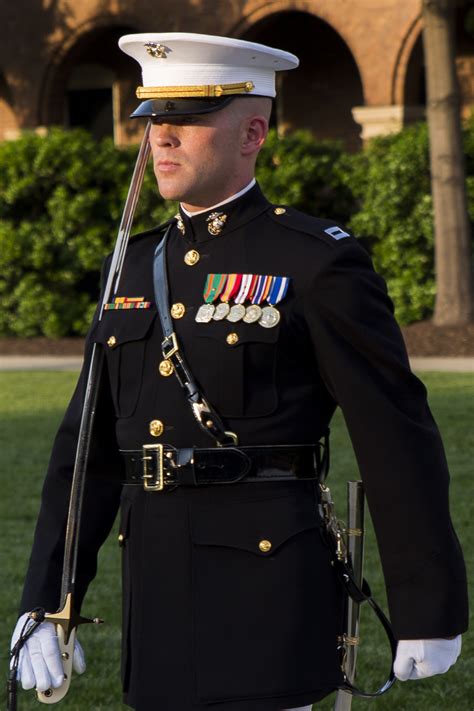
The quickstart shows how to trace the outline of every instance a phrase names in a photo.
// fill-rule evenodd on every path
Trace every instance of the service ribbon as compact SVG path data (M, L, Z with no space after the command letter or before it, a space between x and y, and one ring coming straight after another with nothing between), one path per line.
M142 302L144 301L144 297L120 297L118 296L114 298L114 303L131 303Z
M249 289L247 294L247 298L252 304L253 302L253 297L258 283L259 277L258 275L252 275L252 276Z
M240 290L234 300L235 304L242 304L246 299L251 285L252 279L252 274L242 274L242 281Z
M221 294L221 301L227 304L234 295L239 290L242 276L241 274L231 274L227 276L226 284Z
M266 301L269 293L270 293L275 277L271 276L265 276L265 280L264 284L261 298L261 302Z
M262 300L262 296L266 281L266 277L263 275L259 275L258 278L254 293L251 299L252 303L259 305Z
M208 274L203 294L205 303L211 304L220 294L225 284L228 275L222 274Z
M289 277L279 277L274 277L274 282L270 291L267 296L267 300L270 305L274 305L279 303L283 299L286 294L288 288L289 282Z

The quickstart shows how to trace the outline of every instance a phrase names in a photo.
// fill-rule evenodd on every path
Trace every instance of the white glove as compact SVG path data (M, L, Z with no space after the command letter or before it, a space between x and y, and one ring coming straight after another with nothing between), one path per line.
M438 674L445 673L456 661L461 651L461 634L453 639L443 639L439 638L422 640L399 640L394 667L395 676L401 681L412 680L429 677Z
M61 686L64 680L64 673L55 625L46 621L41 623L27 640L21 649L17 675L24 689L30 689L35 688L42 693L50 688L57 688ZM84 653L80 644L76 638L74 646L73 659L73 668L76 673L82 674L86 668ZM28 613L24 613L18 620L11 641L11 649L15 645L28 618Z

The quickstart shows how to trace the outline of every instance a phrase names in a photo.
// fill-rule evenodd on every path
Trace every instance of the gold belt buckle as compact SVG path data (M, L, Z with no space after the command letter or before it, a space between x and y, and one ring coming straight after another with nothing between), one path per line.
M143 453L143 468L144 490L149 491L162 491L164 487L163 460L163 444L149 444L142 447ZM155 461L155 473L151 473L150 461Z

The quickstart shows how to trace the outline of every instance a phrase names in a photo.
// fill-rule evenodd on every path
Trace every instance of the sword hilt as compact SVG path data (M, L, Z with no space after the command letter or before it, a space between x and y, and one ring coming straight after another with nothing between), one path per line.
M53 622L61 628L63 629L65 637L65 643L68 643L71 632L81 624L85 624L90 623L95 624L99 624L103 623L103 620L99 618L89 618L83 617L76 612L73 603L73 593L68 593L63 607L57 613L47 613L45 616L45 621Z
M83 617L76 612L73 603L73 594L68 592L64 605L58 612L45 615L45 621L51 622L56 625L58 638L58 642L62 660L64 675L64 680L60 687L47 689L45 692L37 692L37 698L41 703L50 704L56 703L64 698L68 691L71 683L74 648L76 636L76 630L79 625L88 623L97 624L104 623L100 618L89 618Z

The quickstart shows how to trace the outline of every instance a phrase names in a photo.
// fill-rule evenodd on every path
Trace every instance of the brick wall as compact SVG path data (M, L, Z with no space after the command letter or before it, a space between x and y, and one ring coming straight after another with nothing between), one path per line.
M127 117L136 104L134 89L140 80L138 66L118 50L116 42L121 34L146 30L189 31L233 36L272 44L294 52L301 57L301 69L284 76L278 110L281 127L305 127L321 138L342 138L350 148L360 145L360 126L353 121L352 108L358 106L377 108L419 103L422 99L422 54L419 41L421 0L268 0L264 3L260 0L159 0L84 0L74 4L69 0L46 4L41 0L16 0L6 4L0 28L0 140L11 137L16 130L67 123L68 82L83 64L99 64L113 72L115 77L110 106L115 121L114 136L119 144L136 141L141 130ZM466 38L459 27L461 43L457 64L463 103L463 115L467 115L474 101L474 52L472 38Z

